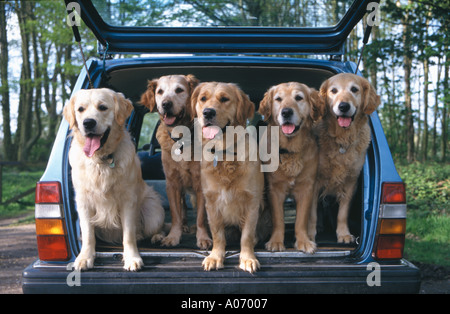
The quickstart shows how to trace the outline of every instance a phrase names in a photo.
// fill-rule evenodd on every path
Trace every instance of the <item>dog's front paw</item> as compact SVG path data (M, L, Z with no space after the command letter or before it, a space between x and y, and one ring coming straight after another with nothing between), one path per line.
M161 244L162 246L171 247L178 245L180 241L181 237L181 233L175 232L170 232L166 237L162 239Z
M355 242L355 237L349 233L345 234L337 234L337 237L338 243L351 243Z
M164 239L165 234L163 233L156 233L158 234L154 234L151 238L151 243L154 244L160 242Z
M269 251L275 252L276 251L285 251L285 247L283 242L284 242L282 237L272 236L269 241L265 244L266 249Z
M142 259L139 255L139 257L132 257L124 258L124 266L123 268L128 271L137 271L140 269L141 269L144 264Z
M95 256L94 255L90 256L81 255L81 253L76 259L74 263L74 269L77 271L86 270L92 268L93 269Z
M295 244L295 248L300 251L302 251L309 254L313 254L316 250L316 243L312 241L311 241L307 238L306 238L302 240L297 240Z
M210 238L206 232L202 232L198 230L197 231L197 236L196 234L197 242L197 246L201 249L205 249L205 250L211 247L213 243L211 238Z
M241 256L239 268L243 270L248 272L253 273L256 271L260 268L260 264L256 257L246 257L242 258Z
M284 242L276 242L268 241L265 246L268 251L276 252L277 251L282 252L280 251L285 251L285 247L283 243Z
M213 269L219 270L218 269L224 268L223 259L223 258L218 257L211 255L210 255L203 260L202 265L205 271L209 271Z

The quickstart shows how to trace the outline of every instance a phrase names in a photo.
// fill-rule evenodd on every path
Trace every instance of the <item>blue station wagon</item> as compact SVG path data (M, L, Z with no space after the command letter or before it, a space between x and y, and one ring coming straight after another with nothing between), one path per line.
M396 170L377 112L370 116L371 140L352 203L348 223L356 242L350 244L338 243L335 235L337 204L331 196L319 203L319 209L327 213L316 238L317 250L316 254L307 254L293 249L295 210L294 201L289 197L285 200L286 250L282 252L269 252L259 243L254 250L262 268L252 274L238 269L239 246L227 245L225 268L215 271L203 271L202 262L209 252L196 247L195 232L184 234L179 245L169 248L143 240L137 244L145 265L139 272L128 272L122 269L122 246L97 241L95 267L77 274L72 266L81 248L80 228L68 156L71 140L68 121L62 120L45 172L36 187L36 207L35 212L39 258L23 271L23 293L155 293L200 294L261 293L265 294L306 293L418 293L420 286L420 271L403 257L406 214L405 187ZM148 80L171 74L193 74L202 81L232 82L238 84L257 106L268 88L283 82L296 81L318 89L325 80L338 73L358 73L356 63L344 60L346 39L359 22L371 13L369 4L378 3L370 0L341 0L312 3L304 25L264 25L264 19L247 18L248 24L225 26L207 17L196 13L187 21L171 21L162 26L140 26L131 23L152 9L147 7L124 22L120 20L119 1L91 1L65 1L78 12L99 41L99 58L90 59L81 71L73 91L89 88L90 80L93 87L107 87L122 93L134 103L134 109L126 125L136 145L136 151L141 160L143 178L161 195L166 213L166 221L171 222L159 145L155 136L159 116L139 104L140 96L146 89ZM221 3L229 15L237 20L236 5L218 1L203 1L212 4ZM189 208L187 215L189 225L195 225L195 209ZM189 9L188 1L178 8L172 8L171 15ZM332 21L328 7L341 8ZM256 114L249 123L257 125L262 118ZM133 57L111 58L122 53ZM262 20L261 26L251 25Z

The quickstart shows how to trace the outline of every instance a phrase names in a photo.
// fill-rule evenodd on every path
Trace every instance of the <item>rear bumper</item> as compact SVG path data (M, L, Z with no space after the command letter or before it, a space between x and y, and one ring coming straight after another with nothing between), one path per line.
M23 273L23 293L148 293L157 294L273 294L312 293L418 293L420 288L420 270L406 260L379 265L379 269L353 263L354 261L339 259L309 259L301 262L283 258L259 258L262 268L254 274L238 270L238 257L227 258L225 268L221 270L207 272L202 269L199 258L179 257L144 257L145 267L138 272L128 272L123 270L119 262L121 257L119 253L114 264L108 259L97 258L94 269L82 272L74 272L69 265L47 265L37 261L26 268Z

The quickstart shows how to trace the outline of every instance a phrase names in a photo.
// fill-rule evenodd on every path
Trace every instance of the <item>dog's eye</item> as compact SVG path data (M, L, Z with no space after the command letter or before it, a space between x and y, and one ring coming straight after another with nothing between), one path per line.
M206 98L208 97L205 96L201 97L200 101L201 100L203 102L204 102L208 99Z
M159 89L157 92L157 94L161 95L165 92L161 89Z
M296 95L295 98L296 101L300 101L303 100L303 97L299 95Z
M107 106L103 105L99 105L98 108L98 110L103 111L105 111L109 108Z
M184 90L183 89L179 87L180 88L176 88L175 93L178 94L183 92Z
M80 107L78 108L78 112L82 113L85 109L86 108Z
M220 102L223 103L227 102L228 100L229 102L229 98L228 98L224 96L220 98Z
M354 86L352 88L351 86L351 91L352 93L356 93L360 90L356 87Z
M274 99L278 102L281 102L282 100L282 98L280 97L278 97Z
M335 94L339 91L335 88L332 88L331 91L331 93Z

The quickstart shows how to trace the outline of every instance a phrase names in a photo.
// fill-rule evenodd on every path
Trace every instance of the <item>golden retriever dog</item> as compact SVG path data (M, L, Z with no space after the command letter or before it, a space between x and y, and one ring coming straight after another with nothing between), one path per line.
M154 243L164 237L161 233L164 223L164 211L159 196L142 178L140 163L135 151L135 147L124 125L133 108L132 103L121 94L106 88L82 90L76 92L64 108L63 115L69 123L73 138L69 153L69 161L72 168L72 179L79 218L82 238L82 248L74 263L75 270L84 270L94 267L96 236L107 242L123 242L124 269L131 271L139 270L143 265L137 246L137 240L150 237Z
M285 251L284 238L285 233L284 214L284 202L287 195L292 195L296 202L296 209L295 234L296 238L295 249L314 254L317 245L308 238L308 225L318 164L318 148L313 130L313 123L317 118L317 111L315 107L318 102L318 92L301 83L293 82L288 82L271 87L265 94L260 104L259 111L264 117L269 126L279 126L279 144L280 164L276 171L267 173L267 179L269 199L272 211L273 227L271 238L266 244L266 249L273 251Z
M141 97L141 103L152 111L156 109L159 113L161 122L156 135L162 151L161 157L166 180L166 190L169 203L172 221L170 232L162 241L163 246L175 246L179 244L183 231L190 232L186 220L186 206L184 197L187 192L196 199L197 215L197 246L202 249L206 249L212 245L212 241L209 236L206 221L206 214L200 176L200 162L191 158L187 160L173 160L172 155L175 145L180 151L193 144L182 142L180 138L172 136L173 129L177 126L187 126L193 133L193 112L190 104L192 92L199 82L194 75L168 75L149 81L146 92Z
M380 103L380 97L368 81L361 77L353 74L343 73L334 76L325 81L320 87L321 109L322 120L318 123L317 130L319 141L319 166L317 182L317 189L321 196L332 195L336 196L339 207L337 219L337 241L341 243L350 243L355 241L348 228L348 218L351 201L357 188L357 181L365 160L365 155L371 139L371 134L368 122L368 116L376 110ZM316 231L317 211L317 205L314 203L311 224L310 236L314 238Z
M206 271L223 268L225 255L226 241L226 226L237 226L241 229L240 247L240 268L251 273L255 272L260 266L259 262L254 253L254 247L257 242L257 226L261 211L264 207L263 197L264 185L264 175L260 170L260 162L258 158L251 160L248 149L238 154L236 147L238 141L234 140L235 136L234 132L229 132L232 138L227 141L228 131L234 127L245 128L247 119L253 116L255 110L254 105L243 91L234 83L206 82L198 85L192 96L192 106L197 113L199 129L201 127L203 136L202 140L203 152L201 163L201 176L203 192L205 197L207 215L213 241L213 247L209 256L205 258L202 264ZM246 132L243 137L250 142L254 139ZM213 154L215 158L205 158L207 153Z

